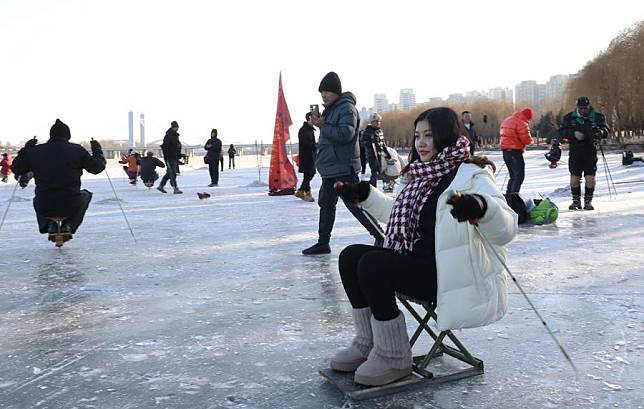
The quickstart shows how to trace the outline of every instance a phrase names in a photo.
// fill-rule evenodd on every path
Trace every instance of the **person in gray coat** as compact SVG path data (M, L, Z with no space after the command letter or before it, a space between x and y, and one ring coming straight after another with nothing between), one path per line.
M312 124L320 129L316 158L316 167L322 179L322 184L319 191L318 203L320 210L318 242L301 252L305 255L327 254L331 252L329 244L332 230L334 224L338 195L333 186L337 181L355 183L359 181L358 173L361 169L360 152L358 140L359 117L355 106L357 98L350 92L343 92L339 76L334 72L329 72L321 81L319 88L325 109L321 116L313 114L311 118Z
M211 187L218 186L219 176L219 160L222 154L222 143L220 139L218 139L218 133L217 129L212 129L210 138L203 147L207 152L205 157L205 161L208 165L211 182L208 186ZM223 164L222 169L223 171Z

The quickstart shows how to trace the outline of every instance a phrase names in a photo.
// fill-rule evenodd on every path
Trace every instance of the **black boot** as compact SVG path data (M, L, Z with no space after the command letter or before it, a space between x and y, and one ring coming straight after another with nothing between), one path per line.
M577 187L571 187L572 198L573 200L572 204L569 206L569 210L580 210L582 209L581 200L581 187L579 186Z
M586 187L585 190L584 201L584 205L583 209L586 210L594 210L594 206L593 208L592 203L594 188L590 188Z
M319 243L319 242L308 248L303 250L302 253L304 255L310 255L329 254L331 251L330 247L328 243Z

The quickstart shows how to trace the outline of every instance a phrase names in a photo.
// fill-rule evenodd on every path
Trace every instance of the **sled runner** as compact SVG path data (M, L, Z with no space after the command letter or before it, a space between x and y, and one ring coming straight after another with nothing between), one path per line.
M73 237L71 232L62 232L62 223L65 218L63 217L52 217L48 219L55 223L57 230L53 233L49 233L49 240L55 243L55 246L59 248L62 247L63 243L72 239Z
M426 333L430 339L430 349L426 354L413 356L413 373L407 377L389 384L375 387L367 387L354 383L353 379L354 373L338 372L330 368L319 371L322 376L332 383L348 397L354 400L363 400L410 390L432 384L437 384L483 374L485 369L483 361L473 356L450 330L439 331L431 326L429 322L437 320L436 305L430 301L415 299L400 293L396 293L398 300L419 324L410 339L412 349L422 334ZM346 205L352 213L376 240L376 246L383 246L385 235L381 227L374 217L365 210L350 204ZM438 365L431 366L434 362ZM412 304L419 306L415 308Z

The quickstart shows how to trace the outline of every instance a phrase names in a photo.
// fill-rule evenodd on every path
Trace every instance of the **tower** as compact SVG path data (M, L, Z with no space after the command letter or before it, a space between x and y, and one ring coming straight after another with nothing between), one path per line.
M133 112L129 110L128 115L128 128L129 132L128 147L130 148L134 148L134 141L133 120Z
M141 112L139 121L140 127L140 147L144 148L146 146L145 143L145 125L144 114L142 113Z

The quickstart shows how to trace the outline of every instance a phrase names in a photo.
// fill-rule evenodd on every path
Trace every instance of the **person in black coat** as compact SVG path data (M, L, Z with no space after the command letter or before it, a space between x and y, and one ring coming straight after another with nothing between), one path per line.
M569 207L570 210L581 210L581 180L583 175L585 183L584 202L583 210L594 210L592 203L596 182L597 160L597 147L603 139L607 137L609 132L605 116L593 108L588 97L583 96L578 98L575 109L564 116L562 125L559 130L561 142L569 142L569 154L568 163L572 198L573 202Z
M474 123L471 120L471 112L467 111L462 111L462 122L464 127L467 132L467 136L470 142L470 155L474 157L475 149L475 145L478 144L480 145L480 139L475 129Z
M295 196L309 202L315 201L311 194L310 182L316 172L315 164L316 156L315 129L311 121L311 113L306 114L306 120L298 132L298 150L299 162L298 171L303 174L303 179L299 189L296 191Z
M57 225L49 218L64 217L61 232L68 233L75 233L81 224L92 197L92 193L85 189L81 190L81 176L84 170L94 174L99 174L105 169L106 163L100 144L92 139L91 144L92 156L80 145L69 142L71 136L69 127L58 119L50 130L50 138L47 143L38 145L35 138L27 142L13 162L12 169L15 174L23 175L33 172L36 186L33 204L36 212L40 234L57 232Z
M166 167L166 173L162 179L157 189L163 193L168 193L165 189L165 184L169 181L174 190L174 194L179 194L183 193L178 187L176 180L177 175L179 171L179 160L181 156L181 144L179 140L179 135L178 131L179 127L177 121L172 121L171 126L166 132L163 142L161 146Z
M384 154L389 160L391 157L386 149L386 145L383 132L381 128L382 118L378 113L373 113L370 117L370 122L364 130L360 132L360 136L363 150L371 171L370 182L371 185L376 186L382 170L381 165L381 159Z
M237 153L237 152L233 144L230 144L230 146L228 150L229 162L229 169L231 169L231 165L233 170L235 167L235 157Z
M165 164L160 160L156 157L154 157L154 152L148 151L145 157L140 159L140 177L146 186L150 187L159 177L158 173L156 171L156 167L164 168Z
M203 147L207 152L205 158L205 162L208 164L211 181L208 187L218 186L219 176L219 166L218 162L221 156L222 147L222 143L220 139L218 139L218 133L217 129L212 129L210 138Z

